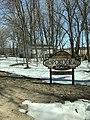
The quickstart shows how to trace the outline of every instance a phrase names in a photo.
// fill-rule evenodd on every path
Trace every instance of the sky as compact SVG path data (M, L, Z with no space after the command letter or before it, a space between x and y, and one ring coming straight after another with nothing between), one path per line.
M28 105L28 109L21 109L17 110L19 111L23 114L25 114L31 116L37 120L90 120L90 101L88 100L82 99L78 99L78 100L73 102L67 101L65 101L65 104L59 103L33 103L33 101L27 100L23 101L22 103L23 107L24 105ZM34 61L36 60L31 60L30 64L30 69L23 69L27 66L22 65L13 66L9 66L17 63L18 60L18 63L23 63L23 59L19 58L10 57L6 58L5 57L1 57L0 60L0 71L4 71L9 72L16 75L26 76L31 78L38 78L36 77L43 79L42 83L43 82L49 82L50 75L49 73L49 69L43 65L41 61L38 63ZM90 66L90 62L89 65L87 61L83 61L80 66L76 68L75 73L75 84L81 84L90 86L90 72L85 72L88 71L89 71ZM71 84L71 75L55 76L54 74L53 78L53 82L65 84Z
M40 8L41 6L41 10L43 14L44 15L48 13L47 8L46 0L40 0L40 6L41 4ZM65 43L66 43L64 47L65 48L70 48L70 43L68 34L67 33L64 37L63 45ZM2 12L0 9L0 27L4 26L5 27L6 27L6 23L3 23L6 21L1 20L2 14L1 16ZM68 23L66 22L64 22L64 28L68 30ZM58 1L58 7L60 4L60 0L55 0L57 1L54 0L54 4L56 4ZM85 36L84 39L84 46L86 46ZM63 13L66 15L64 16L67 16L67 12ZM24 2L25 4L25 0L21 0ZM62 20L63 21L64 21L63 17ZM46 38L44 37L43 35L44 39ZM82 44L79 45L82 46ZM55 8L56 10L56 5ZM10 43L12 44L11 41ZM75 41L75 43L74 46L76 43ZM5 11L5 8L4 9ZM75 36L75 35L74 34L74 36ZM8 37L8 39L9 39L9 38ZM59 38L58 37L58 39L59 39ZM81 40L82 42L82 39ZM68 42L67 43L67 41L68 41Z

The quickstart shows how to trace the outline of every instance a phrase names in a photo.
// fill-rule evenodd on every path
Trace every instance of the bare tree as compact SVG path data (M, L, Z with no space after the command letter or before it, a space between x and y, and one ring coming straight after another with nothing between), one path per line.
M6 55L7 53L8 52L4 49L7 47L8 39L8 31L9 33L8 29L4 28L0 28L0 48L1 54Z
M83 21L84 31L85 31L85 35L87 46L87 51L88 61L90 61L90 57L89 48L90 50L89 45L90 45L89 40L89 27L90 13L90 1L88 0L84 1L86 0L79 0L81 1L78 0L77 3L78 3L78 7L80 11Z
M45 1L46 3L44 7L45 7L45 11L41 9L41 1L37 0L29 0L31 1L25 0L7 0L1 2L4 4L4 19L6 23L5 24L12 30L9 32L13 33L14 31L13 38L14 44L17 44L19 50L20 47L23 48L24 53L26 58L27 67L29 67L28 63L29 59L29 49L32 49L32 46L36 47L35 48L37 62L38 60L38 45L40 45L41 46L42 56L44 60L44 46L46 45L48 46L49 56L51 53L51 46L52 48L52 53L56 52L58 48L59 49L63 49L66 44L68 47L68 43L71 46L71 50L72 56L73 57L79 53L81 38L81 34L85 31L87 46L87 50L88 56L89 58L89 29L89 23L90 25L89 18L90 13L89 10L89 4L90 4L89 0L88 0L84 2L84 0L59 0L61 1L55 0L47 0ZM84 13L83 15L83 10L85 11ZM68 41L70 42L67 43L67 40ZM6 3L6 7L5 5Z

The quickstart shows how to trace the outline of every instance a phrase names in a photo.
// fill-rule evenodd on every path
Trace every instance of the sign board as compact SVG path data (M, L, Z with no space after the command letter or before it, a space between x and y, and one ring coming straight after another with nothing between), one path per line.
M81 62L80 61L78 58L79 57L73 58L72 57L68 52L64 51L58 51L60 52L56 52L52 57L45 60L44 61L43 63L46 67L58 70L63 70L74 69L78 66L79 66Z
M51 71L52 73L52 75L72 75L72 71Z
M60 70L66 70L73 69L73 70L82 63L81 62L81 61L79 57L76 57L72 58L72 55L65 51L59 51L55 53L52 57L45 60L44 60L43 64L50 69L50 72L51 72L51 69ZM57 72L52 73L54 72L51 73L50 74L60 74L60 72L56 73ZM73 79L75 78L73 77L72 77ZM66 73L67 74L70 72ZM73 72L72 75L74 74ZM62 75L62 72L61 73Z

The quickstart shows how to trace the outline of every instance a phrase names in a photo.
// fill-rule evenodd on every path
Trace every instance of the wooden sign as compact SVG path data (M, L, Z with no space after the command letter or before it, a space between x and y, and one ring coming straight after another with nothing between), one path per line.
M53 73L55 75L61 75L59 74L63 75L68 74L72 74L72 84L74 84L74 69L81 64L81 62L79 58L79 57L72 58L72 55L65 51L58 51L60 52L56 52L52 57L45 60L44 60L43 64L50 69L50 78L50 83L52 83L52 77ZM55 72L57 71L53 72L51 69L60 70L67 70L72 69L72 71L71 72L67 71L64 73L60 71Z
M78 60L78 58L72 58L72 57L68 52L64 51L58 51L60 52L56 52L52 57L45 60L44 61L43 63L46 67L51 68L58 70L63 70L74 69L81 64L81 61Z
M52 75L72 75L72 71L53 71L52 69Z

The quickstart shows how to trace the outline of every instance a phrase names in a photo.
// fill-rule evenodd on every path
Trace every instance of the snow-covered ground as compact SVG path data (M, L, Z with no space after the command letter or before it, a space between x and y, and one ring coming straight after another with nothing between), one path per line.
M24 69L25 67L25 65L11 66L9 65L16 64L18 60L18 63L22 63L23 61L23 59L19 58L18 57L16 62L16 58L12 57L8 57L10 58L1 58L0 61L0 69L1 71L5 71L15 74L17 74L29 77L36 78L42 78L40 79L47 81L45 82L49 82L50 77L50 73L48 68L43 65L43 62L40 62L38 63L33 60L31 61L29 67L30 65L30 69ZM90 85L90 72L85 72L88 71L89 71L88 64L88 62L87 61L83 61L80 66L78 66L75 70L75 83L80 84ZM72 76L70 75L53 75L53 82L65 84L71 84L72 82Z
M90 120L90 101L83 100L79 100L71 103L72 102L66 101L65 104L57 103L51 103L47 104L39 103L31 103L30 101L26 100L21 104L28 105L28 109L27 111L23 109L18 110L23 113L27 112L26 113L26 114L32 116L34 118L36 119L34 120Z
M90 120L90 101L84 100L80 100L73 102L66 101L65 104L57 103L48 104L38 103L33 103L27 100L22 103L23 104L27 104L28 106L28 110L20 109L19 111L31 116L35 118L35 120ZM26 67L22 65L14 66L9 66L17 63L16 60L16 58L10 57L8 58L0 58L0 70L2 71L6 71L15 74L31 77L35 78L39 78L43 79L43 81L49 82L50 75L49 70L47 67L43 66L42 62L40 62L38 63L33 60L30 62L30 69L23 69ZM90 66L87 61L83 61L80 66L78 66L75 70L75 85L76 83L79 84L90 85L90 72L86 72L90 70L89 69L88 67ZM55 82L65 84L71 84L72 82L72 76L70 75L56 75L58 76L53 75L53 82ZM17 59L18 63L23 63L23 60L19 58Z

